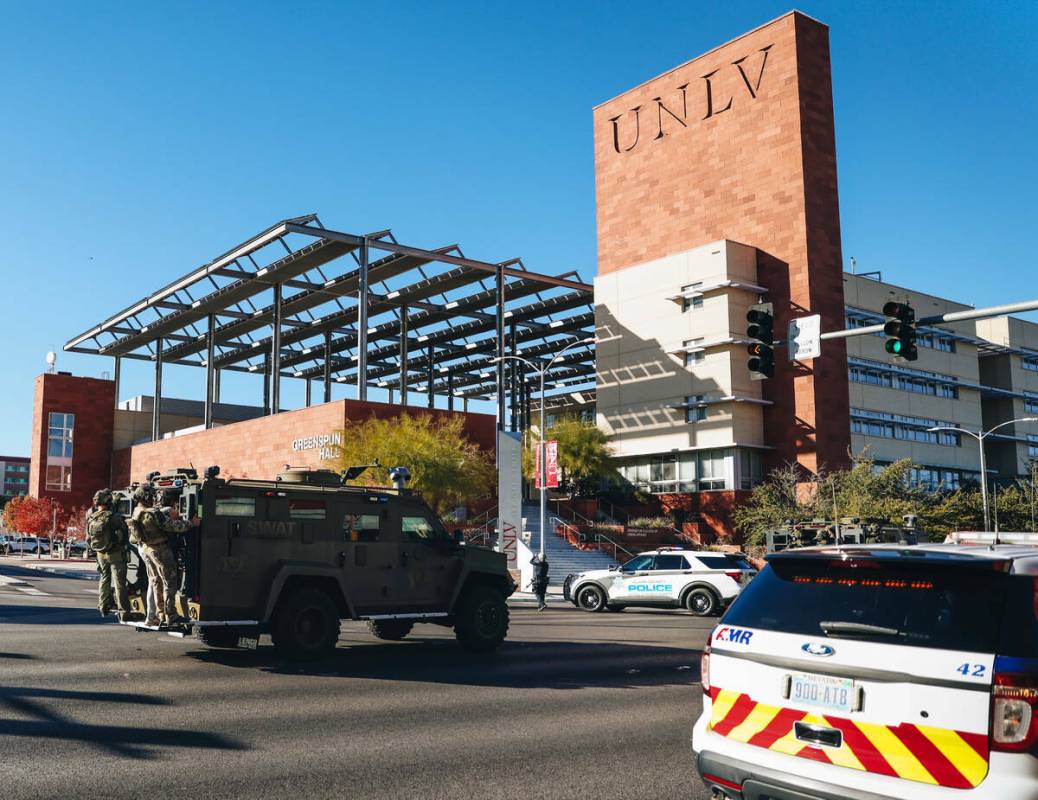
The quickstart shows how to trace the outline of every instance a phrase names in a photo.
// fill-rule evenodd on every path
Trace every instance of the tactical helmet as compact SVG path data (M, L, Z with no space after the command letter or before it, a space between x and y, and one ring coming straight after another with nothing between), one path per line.
M150 484L143 484L134 491L133 498L135 502L148 506L153 505L155 500L155 492L153 488Z
M97 491L93 497L93 504L96 506L111 506L113 502L113 497L112 493L109 489L105 488Z

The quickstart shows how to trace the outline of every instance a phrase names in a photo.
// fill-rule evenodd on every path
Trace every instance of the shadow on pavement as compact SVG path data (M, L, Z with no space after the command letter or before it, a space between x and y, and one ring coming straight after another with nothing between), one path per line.
M5 652L0 652L0 659L23 660L30 660L36 658L29 654Z
M59 690L13 687L0 687L0 712L7 710L17 715L17 719L0 718L0 736L15 736L43 740L85 742L105 751L133 759L145 760L153 758L164 748L173 747L230 750L245 749L244 745L221 735L185 730L171 730L132 725L120 726L80 723L40 701L61 700L66 708L68 702L108 702L144 706L170 705L165 699L135 693Z
M301 664L279 660L271 647L261 647L255 651L202 649L186 654L202 662L289 675L298 674L396 681L414 681L462 685L560 689L603 688L638 688L673 685L688 685L699 681L699 651L692 649L612 643L574 642L506 642L496 654L482 655L465 652L454 641L438 639L340 646L332 656L322 661Z
M84 608L38 605L17 605L0 603L0 623L44 625L49 624L71 625L84 624L117 624L116 618L112 616L102 618L96 608Z

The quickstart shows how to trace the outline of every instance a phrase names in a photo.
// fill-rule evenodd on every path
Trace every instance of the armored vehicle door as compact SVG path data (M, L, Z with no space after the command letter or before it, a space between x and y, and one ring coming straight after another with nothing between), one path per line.
M457 547L432 511L417 505L413 506L401 505L393 509L401 535L399 555L401 586L400 590L407 602L417 610L446 611L461 569L462 560Z
M352 603L357 614L362 615L381 612L390 613L398 609L402 603L398 563L400 542L399 529L390 523L386 503L364 503L351 501L342 506L339 562L344 572Z

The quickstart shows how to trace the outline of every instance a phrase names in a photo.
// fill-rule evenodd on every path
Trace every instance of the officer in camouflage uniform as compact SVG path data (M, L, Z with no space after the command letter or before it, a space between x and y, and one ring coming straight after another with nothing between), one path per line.
M86 517L86 528L90 545L95 552L100 576L98 591L98 607L103 617L112 611L114 585L114 599L120 620L125 621L130 611L127 589L126 574L127 569L126 548L129 533L124 517L114 510L113 496L109 489L102 489L95 493L93 507Z
M180 621L175 605L177 581L177 569L169 539L171 534L185 533L193 526L191 522L173 519L157 507L154 489L146 483L135 490L133 497L136 504L129 523L130 540L137 544L147 571L150 587L154 587L155 599L155 610L149 609L149 617L144 624L153 627Z

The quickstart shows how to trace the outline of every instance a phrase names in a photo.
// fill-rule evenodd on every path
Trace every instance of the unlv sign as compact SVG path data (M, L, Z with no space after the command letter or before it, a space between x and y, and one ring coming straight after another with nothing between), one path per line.
M654 107L650 110L640 105L623 114L611 118L613 148L618 153L632 152L643 140L643 126L653 134L651 140L657 141L678 130L677 126L687 128L689 123L707 120L730 110L734 103L757 99L766 68L769 51L773 45L768 45L757 52L732 61L730 66L718 69L701 76L698 90L688 82L676 87L665 103L663 95L653 98ZM720 84L729 85L728 76L741 78L738 92L721 91ZM643 122L641 110L646 110L647 119Z

